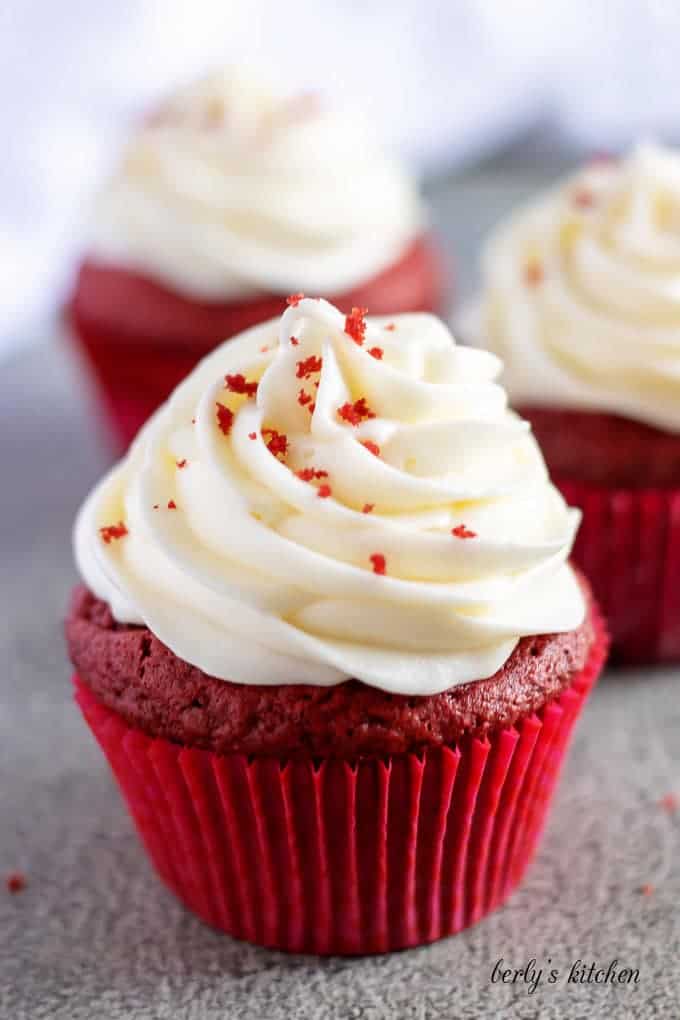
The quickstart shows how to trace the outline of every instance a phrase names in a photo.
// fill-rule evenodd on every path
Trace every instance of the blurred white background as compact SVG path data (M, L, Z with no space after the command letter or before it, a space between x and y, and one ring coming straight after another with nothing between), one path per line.
M185 0L58 0L5 0L0 6L0 88L4 144L0 172L0 353L36 335L65 288L79 250L81 217L97 184L112 166L131 120L173 86L224 61L251 64L288 88L316 88L338 102L363 106L389 144L399 150L422 174L441 173L506 144L538 125L544 134L543 152L552 147L574 152L621 149L641 135L657 135L670 142L680 137L680 6L671 0L407 0Z

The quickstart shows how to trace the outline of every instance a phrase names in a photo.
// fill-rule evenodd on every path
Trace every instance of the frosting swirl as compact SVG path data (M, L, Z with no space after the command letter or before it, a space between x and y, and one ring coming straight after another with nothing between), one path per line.
M214 73L173 98L131 139L120 168L96 204L90 234L90 252L95 258L141 271L191 296L211 301L265 292L286 294L295 288L340 293L373 276L396 260L424 227L424 211L413 182L403 169L377 148L372 134L355 113L323 108L313 96L277 97L240 73Z
M388 691L426 695L493 674L508 657L520 636L574 629L584 619L584 600L567 560L579 518L549 482L543 459L526 423L508 410L505 392L494 382L501 365L491 353L455 346L446 327L432 315L417 314L365 321L359 309L346 317L324 300L295 299L282 317L247 331L206 358L146 425L126 457L95 489L80 512L74 537L79 568L90 588L109 603L118 621L144 623L180 657L219 678L254 684L294 683L333 684L352 677Z
M650 145L639 146L623 163L597 163L576 174L535 203L517 212L493 234L483 253L484 297L473 331L505 360L504 382L513 401L605 410L673 432L680 432L680 157L677 152Z

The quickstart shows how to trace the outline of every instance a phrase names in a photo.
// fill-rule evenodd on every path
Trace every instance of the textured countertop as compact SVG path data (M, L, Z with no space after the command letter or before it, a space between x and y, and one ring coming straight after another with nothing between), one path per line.
M549 1018L680 1018L680 812L666 811L658 801L673 790L680 795L680 669L606 674L581 720L543 843L522 887L504 907L469 931L427 948L377 958L319 960L259 950L213 932L187 913L153 876L99 752L73 705L60 623L75 574L70 551L70 526L78 503L110 459L104 434L88 423L92 396L65 346L52 339L2 365L0 383L0 725L0 1019L17 1020L138 1020L297 1020ZM433 197L447 247L456 254L463 293L470 285L470 256L490 222L544 175L511 169L501 174L498 169L437 188ZM620 985L567 982L570 967L578 960L606 967L613 961L639 971L638 983ZM544 974L539 985L492 983L493 966L502 957L503 967L522 968L533 958ZM26 874L26 889L13 895L5 889L5 877L16 870ZM547 983L550 968L558 970L556 983Z

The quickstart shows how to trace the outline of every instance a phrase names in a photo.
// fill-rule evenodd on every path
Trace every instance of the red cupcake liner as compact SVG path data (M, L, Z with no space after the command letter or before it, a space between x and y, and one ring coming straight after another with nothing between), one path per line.
M575 719L601 669L608 648L603 623L596 618L597 637L585 669L560 696L514 726L504 727L485 740L466 739L456 746L380 758L304 760L212 753L151 738L129 726L118 714L100 704L81 679L75 676L76 698L117 779L141 837L161 878L206 923L252 943L294 952L357 954L385 952L426 943L466 928L501 903L520 880L536 847Z
M612 658L620 663L648 663L680 660L680 489L648 489L634 490L612 489L580 482L562 480L554 479L569 504L582 508L583 517L571 558L588 578L608 625L612 641Z

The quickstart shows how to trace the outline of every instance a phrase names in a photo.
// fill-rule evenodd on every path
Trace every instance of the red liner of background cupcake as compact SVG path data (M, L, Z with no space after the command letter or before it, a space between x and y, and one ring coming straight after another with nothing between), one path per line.
M571 557L588 578L608 623L612 639L613 660L623 664L648 663L680 660L680 490L609 488L557 477L552 479L570 504L582 508L583 516Z
M585 665L562 693L512 725L500 727L483 740L465 736L455 746L432 747L421 752L355 758L293 759L200 750L144 734L98 700L87 685L75 677L76 697L87 722L110 763L142 839L161 878L186 905L210 925L250 942L294 952L356 954L385 952L426 943L464 929L503 902L522 877L536 847L574 723L606 657L607 640L602 620L593 608L594 639Z

